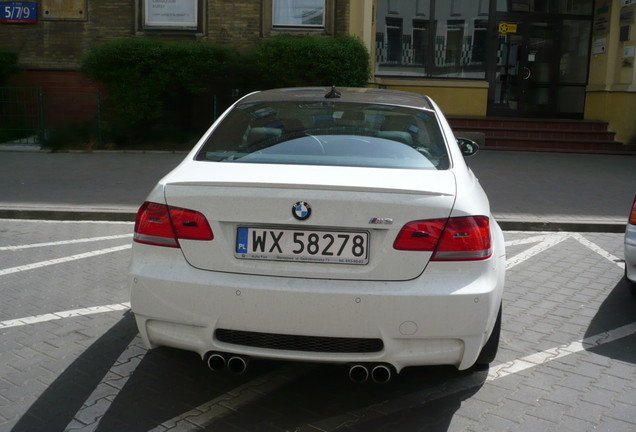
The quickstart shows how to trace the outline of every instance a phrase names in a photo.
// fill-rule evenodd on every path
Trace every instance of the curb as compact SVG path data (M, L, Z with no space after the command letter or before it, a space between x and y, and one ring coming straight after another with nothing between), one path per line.
M75 210L71 209L57 210L35 209L0 209L0 219L44 220L69 221L100 221L123 222L135 222L136 212L121 210L106 211L100 210ZM502 220L496 219L503 231L531 231L542 232L546 231L557 232L589 232L612 233L625 233L626 223L593 221L587 222L570 222L562 221L550 222L544 221Z
M77 210L49 210L27 209L0 209L0 218L5 219L40 220L73 221L106 221L129 222L134 222L136 217L136 212L122 211L105 211Z
M545 231L556 232L586 232L609 233L624 233L626 229L626 223L600 222L554 222L532 221L496 220L503 231L532 231L541 232Z

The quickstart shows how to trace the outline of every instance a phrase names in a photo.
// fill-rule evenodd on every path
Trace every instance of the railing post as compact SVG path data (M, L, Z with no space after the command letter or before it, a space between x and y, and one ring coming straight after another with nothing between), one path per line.
M44 91L42 88L38 88L38 140L41 147L45 145L48 138L46 132L45 111L44 107L45 99Z
M101 116L101 97L99 93L96 93L96 114L97 130L98 148L102 148L103 144L102 139Z

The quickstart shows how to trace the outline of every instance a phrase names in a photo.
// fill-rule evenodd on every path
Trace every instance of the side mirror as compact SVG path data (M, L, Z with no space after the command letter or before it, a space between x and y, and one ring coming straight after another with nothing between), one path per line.
M465 157L474 155L479 149L479 145L475 142L469 139L463 138L458 138L457 143L463 156Z

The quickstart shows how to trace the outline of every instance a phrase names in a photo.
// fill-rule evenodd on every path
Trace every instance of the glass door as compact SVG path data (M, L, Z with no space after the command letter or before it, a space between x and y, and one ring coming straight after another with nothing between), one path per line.
M555 43L559 40L558 26L549 20L533 21L496 20L497 44L496 49L490 52L496 52L496 61L492 61L489 76L490 85L489 98L489 115L501 115L534 117L549 116L553 114L558 90L559 50Z

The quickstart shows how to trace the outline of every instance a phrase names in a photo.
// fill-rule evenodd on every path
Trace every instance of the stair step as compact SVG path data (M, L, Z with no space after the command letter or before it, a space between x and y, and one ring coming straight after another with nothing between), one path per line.
M470 139L470 135L481 136L481 142L487 149L591 153L625 154L636 154L635 146L627 146L615 140L615 133L608 130L608 123L601 121L558 119L515 118L485 117L449 117L449 122L458 137L464 134Z
M455 127L459 127L463 128L470 127L484 127L495 128L518 129L545 129L568 130L588 130L603 131L607 130L607 123L602 121L590 120L564 119L548 119L526 118L488 117L455 117L449 116L448 121Z
M610 131L592 130L574 130L552 129L514 129L499 127L481 127L477 128L463 127L454 127L453 129L461 134L461 130L469 132L477 130L485 134L486 138L501 138L505 137L518 138L535 138L539 139L572 140L587 140L614 141L615 133Z

